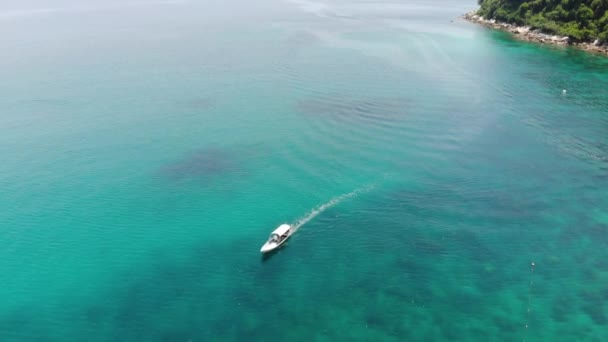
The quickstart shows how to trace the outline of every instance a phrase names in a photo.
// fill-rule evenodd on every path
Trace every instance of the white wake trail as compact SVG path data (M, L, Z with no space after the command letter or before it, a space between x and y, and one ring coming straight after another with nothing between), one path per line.
M294 233L301 227L313 219L318 215L324 211L336 205L344 200L349 198L354 197L362 193L369 191L375 187L371 184L353 191L333 198L328 202L321 205L313 209L306 215L299 219L294 225Z

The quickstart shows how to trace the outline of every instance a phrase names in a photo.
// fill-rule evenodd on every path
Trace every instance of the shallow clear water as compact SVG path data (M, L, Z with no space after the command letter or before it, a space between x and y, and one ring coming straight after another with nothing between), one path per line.
M279 1L161 1L47 2L33 0L0 4L0 188L0 341L231 341L242 340L321 341L325 340L406 341L608 341L608 65L608 59L579 52L527 44L456 19L475 6L475 1ZM258 249L276 225L305 221L286 247L264 259Z

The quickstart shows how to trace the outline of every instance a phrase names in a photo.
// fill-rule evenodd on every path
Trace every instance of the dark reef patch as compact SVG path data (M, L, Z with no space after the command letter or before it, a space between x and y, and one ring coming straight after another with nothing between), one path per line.
M222 258L229 246L218 246L214 248L207 247L205 252L191 250L191 257L185 262L177 262L165 253L159 253L156 263L124 275L119 283L124 284L106 295L115 300L112 325L115 329L114 336L119 340L202 340L211 332L213 337L225 336L237 322L224 317L196 317L201 311L210 310L216 312L225 312L221 307L233 307L239 310L254 310L254 305L263 305L269 303L261 303L244 290L235 292L225 290L217 284L227 272L240 272L253 273L254 269L243 269L244 260L227 262L232 259ZM175 317L172 325L159 325L154 321L167 310L173 310ZM245 280L242 288L248 288ZM180 306L179 311L174 308ZM239 318L238 323L243 323ZM85 311L91 310L85 307ZM201 303L205 303L203 308Z
M353 120L375 122L394 122L406 117L408 110L412 102L402 98L380 97L368 97L356 98L336 95L331 97L315 97L299 101L296 105L297 112L310 117L316 117L346 120Z
M173 181L185 181L192 180L201 182L207 184L224 175L231 176L231 179L235 179L235 176L246 176L249 174L251 167L250 163L255 163L256 160L268 152L267 147L260 143L253 143L246 145L239 145L226 147L212 146L206 146L184 153L182 157L166 164L157 170L157 175L166 180Z
M210 147L197 150L188 154L184 157L173 162L165 166L160 169L160 174L168 179L176 181L190 179L198 179L205 180L211 177L216 176L235 171L238 165L238 160L236 155L232 151L215 147Z

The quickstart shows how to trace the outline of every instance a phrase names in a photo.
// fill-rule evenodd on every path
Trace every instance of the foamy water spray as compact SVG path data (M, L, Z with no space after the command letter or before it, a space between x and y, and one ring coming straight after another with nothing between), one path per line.
M333 198L328 202L317 207L313 209L306 215L298 220L294 225L294 233L301 227L310 221L318 215L324 211L336 205L346 199L354 197L362 193L369 191L375 187L371 184L353 191Z

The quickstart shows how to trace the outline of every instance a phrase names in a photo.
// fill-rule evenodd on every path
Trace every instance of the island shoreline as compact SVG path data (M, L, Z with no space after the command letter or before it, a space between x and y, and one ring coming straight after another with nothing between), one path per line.
M597 40L593 42L573 42L569 37L565 36L553 35L544 33L537 29L534 29L528 26L520 26L504 22L497 21L494 19L487 19L477 14L477 11L471 11L460 17L464 20L493 29L503 31L512 34L512 36L519 40L533 42L541 44L547 44L561 46L569 46L591 53L608 56L608 45L601 44Z

